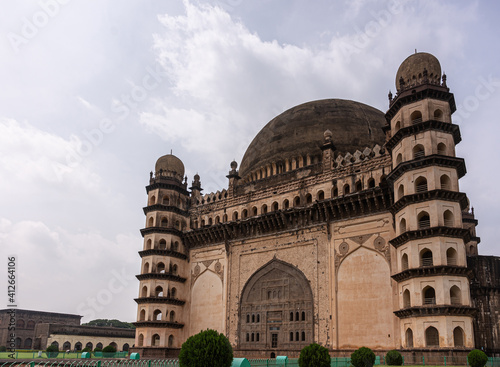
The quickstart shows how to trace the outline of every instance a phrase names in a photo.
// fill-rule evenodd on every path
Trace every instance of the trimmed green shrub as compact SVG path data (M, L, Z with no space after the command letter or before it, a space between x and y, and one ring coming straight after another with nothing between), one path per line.
M211 366L224 367L230 367L233 360L233 351L228 339L223 334L211 329L206 330L201 332L188 338L182 345L179 358L180 367L203 367L207 366L208 361Z
M7 347L3 345L1 346L0 347L0 352L6 352L7 351Z
M103 357L107 358L111 358L115 356L116 350L115 346L109 345L102 349Z
M351 364L355 367L371 367L373 366L375 362L375 358L376 358L374 353L370 348L362 347L357 350L351 354Z
M96 347L93 352L102 352L102 348L100 348Z
M313 343L308 346L304 347L301 351L300 356L298 361L299 367L330 367L331 358L329 354L328 349L316 343Z
M92 349L88 347L86 347L80 351L83 353L84 352L92 352Z
M469 353L467 357L468 363L471 367L484 367L488 361L488 357L487 356L483 351L476 349L474 349Z
M390 350L392 351L388 351L385 357L385 361L386 365L395 366L401 366L403 363L403 359L401 353L395 350Z
M50 358L55 358L58 356L59 352L58 346L54 345L49 345L46 350L47 357Z

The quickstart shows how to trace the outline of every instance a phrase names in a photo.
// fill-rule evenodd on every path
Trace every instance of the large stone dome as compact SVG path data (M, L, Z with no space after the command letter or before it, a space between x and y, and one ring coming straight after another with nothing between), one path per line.
M243 178L253 171L269 164L300 156L318 156L322 154L321 147L324 142L324 132L329 129L332 133L332 141L338 151L343 153L361 151L376 144L383 145L385 141L385 136L382 129L386 122L384 113L372 107L358 102L338 99L327 99L305 103L292 108L284 112L273 119L258 133L249 146L241 162L239 174Z
M174 173L182 178L184 175L185 170L184 165L181 160L172 154L168 154L159 158L156 163L155 168L156 173L161 171L166 172L170 172Z
M402 62L397 72L395 81L397 90L400 91L400 79L402 78L406 86L412 86L421 83L423 78L424 69L427 70L427 77L429 82L437 84L441 81L441 67L438 59L430 53L419 52L411 55Z

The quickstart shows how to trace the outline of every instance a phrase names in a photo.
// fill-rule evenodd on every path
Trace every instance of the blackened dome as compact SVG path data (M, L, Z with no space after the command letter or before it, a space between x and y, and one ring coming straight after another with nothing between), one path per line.
M270 164L300 156L318 156L322 154L321 148L324 143L324 134L326 130L330 130L332 134L332 141L338 151L342 153L353 153L357 150L363 151L367 147L371 148L377 144L381 146L385 143L385 136L382 127L387 124L384 113L370 106L354 101L338 99L325 99L302 104L287 110L270 121L256 136L250 144L241 162L239 174L243 178L255 170Z

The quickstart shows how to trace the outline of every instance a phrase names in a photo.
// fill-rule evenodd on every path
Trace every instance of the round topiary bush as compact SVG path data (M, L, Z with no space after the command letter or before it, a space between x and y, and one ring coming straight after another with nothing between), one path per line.
M298 362L300 367L330 367L331 358L329 354L328 349L315 343L308 345L301 350L300 356Z
M96 347L93 352L95 353L96 352L102 352L102 348L100 348Z
M59 352L58 346L54 345L49 345L46 350L47 357L50 358L55 358L58 356Z
M7 347L3 345L1 346L0 347L0 352L6 352L7 351Z
M395 350L388 351L385 357L385 361L386 365L395 366L401 366L403 363L403 358L400 352L399 352Z
M351 354L351 364L355 367L371 367L373 366L375 362L375 358L376 358L374 353L370 348L362 347L357 350Z
M114 346L110 345L107 346L102 349L103 357L108 357L106 358L114 357L114 356L116 352L116 348Z
M87 347L86 347L80 352L84 353L82 352L92 352L91 348Z
M487 356L483 351L476 349L470 352L467 357L468 363L471 367L484 367L488 361L488 357Z
M211 329L206 330L201 332L188 338L182 345L179 357L179 362L181 367L205 367L208 362L211 366L224 367L230 367L233 360L233 351L228 339L223 334Z

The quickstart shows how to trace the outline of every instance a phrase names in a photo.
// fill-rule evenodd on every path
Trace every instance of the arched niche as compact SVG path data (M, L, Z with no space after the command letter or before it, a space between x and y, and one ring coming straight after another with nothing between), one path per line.
M289 348L298 345L290 343L289 332L296 332L300 324L300 331L304 331L304 346L313 342L313 294L309 282L303 273L294 266L280 260L274 259L253 273L243 288L239 312L239 343L241 348L257 350L279 348ZM260 337L260 343L247 342L246 334L254 331L254 325L246 322L246 314L258 314L262 323L270 325ZM303 316L304 321L298 319L291 324L288 320L290 312Z
M210 329L216 330L223 333L223 319L224 315L223 300L223 292L222 281L214 272L206 270L196 280L192 288L191 293L190 324L190 334L193 335L198 333L203 330Z
M364 247L360 247L349 255L341 262L337 274L337 296L339 348L351 349L357 348L361 345L372 348L393 348L394 341L389 335L393 334L393 314L386 311L392 309L392 290L390 280L390 270L388 262L382 254ZM369 334L365 330L370 330Z

